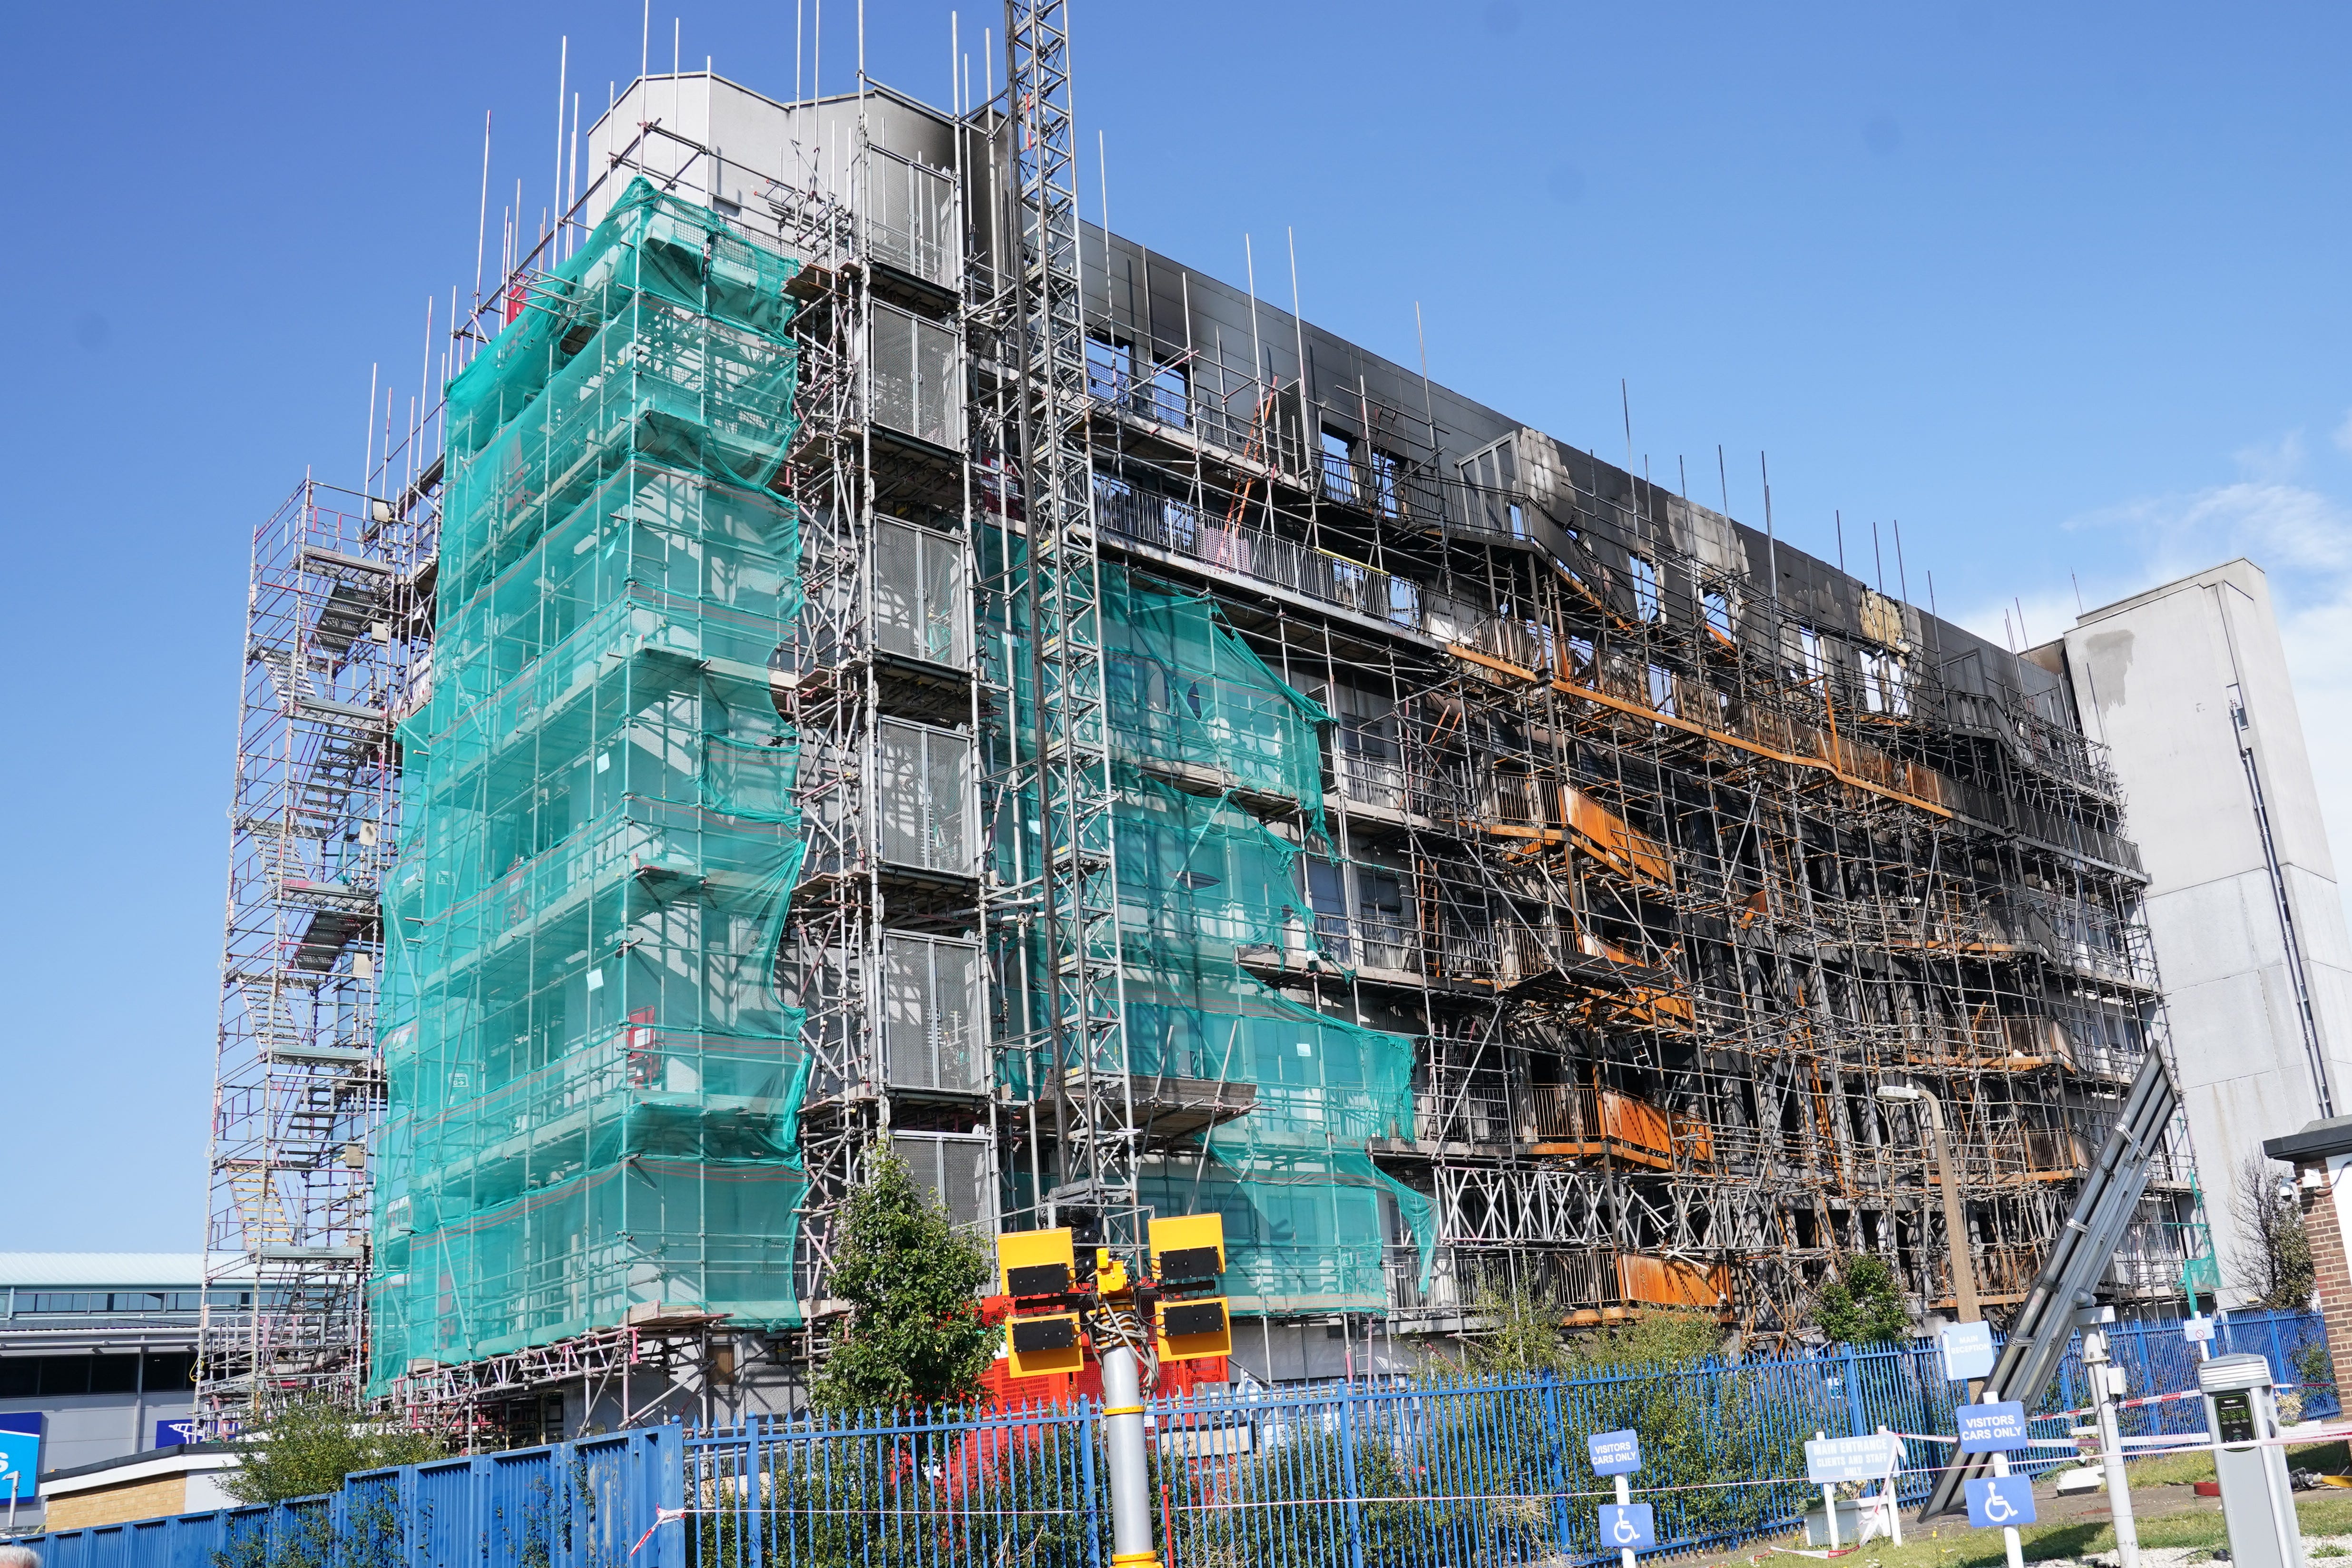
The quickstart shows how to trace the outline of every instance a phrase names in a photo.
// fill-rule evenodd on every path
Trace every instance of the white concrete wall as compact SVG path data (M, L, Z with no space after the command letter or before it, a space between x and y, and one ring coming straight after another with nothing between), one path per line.
M2138 843L2150 876L2147 910L2165 987L2192 1141L2230 1302L2246 1274L2231 1217L2240 1165L2266 1139L2296 1130L2323 1113L2232 713L2231 688L2238 689L2299 941L2335 1114L2352 1112L2352 953L2328 844L2264 574L2241 559L2086 614L2063 637L2068 670L2087 730L2108 746L2126 797L2128 835Z

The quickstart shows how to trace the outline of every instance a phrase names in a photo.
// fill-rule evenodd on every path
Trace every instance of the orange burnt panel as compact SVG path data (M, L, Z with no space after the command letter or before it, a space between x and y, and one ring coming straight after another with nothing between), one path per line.
M1669 889L1673 887L1673 865L1664 846L1631 826L1624 819L1574 786L1563 786L1569 827L1583 847L1627 876Z

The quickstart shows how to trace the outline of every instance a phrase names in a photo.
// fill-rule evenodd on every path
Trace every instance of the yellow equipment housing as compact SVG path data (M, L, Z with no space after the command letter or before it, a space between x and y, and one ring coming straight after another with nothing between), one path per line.
M1163 1283L1208 1282L1223 1273L1225 1264L1222 1215L1213 1214L1152 1219L1149 1224L1154 1278Z
M1163 1363L1229 1355L1233 1347L1230 1317L1224 1297L1168 1300L1160 1304L1158 1335L1159 1357Z
M1017 1378L1077 1371L1084 1365L1085 1354L1078 1317L1074 1311L1013 1318L1006 1323L1008 1372Z
M1017 1298L1063 1294L1071 1289L1075 1268L1075 1251L1072 1231L1067 1227L1000 1235L997 1239L1003 1293Z

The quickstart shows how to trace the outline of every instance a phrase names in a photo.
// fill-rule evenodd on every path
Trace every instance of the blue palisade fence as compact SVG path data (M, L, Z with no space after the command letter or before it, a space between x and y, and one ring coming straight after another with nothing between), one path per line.
M1598 1539L1594 1507L1612 1493L1588 1468L1586 1433L1631 1427L1643 1438L1634 1499L1654 1505L1661 1557L1719 1547L1787 1528L1819 1494L1802 1481L1804 1440L1888 1429L1911 1436L1952 1432L1957 1395L1931 1343L1733 1363L1457 1385L1356 1383L1202 1394L1155 1405L1151 1456L1163 1560L1172 1568L1445 1568L1614 1561ZM34 1537L48 1568L1106 1568L1112 1552L1091 1407L969 1416L763 1417L707 1433L671 1426L354 1476L333 1496ZM2264 1354L2310 1419L2339 1412L2315 1314L2254 1311L2228 1320L2212 1348ZM2121 1324L2113 1338L2132 1399L2195 1389L2195 1357L2176 1323ZM2036 1436L2062 1439L2086 1394L2078 1358L2071 1352L2049 1388L2030 1395ZM2190 1434L2202 1426L2198 1402L2180 1398L2126 1410L2126 1435ZM1906 1444L1901 1495L1921 1500L1949 1448L1916 1438ZM2072 1462L2064 1446L2031 1451L2024 1468L2039 1470Z

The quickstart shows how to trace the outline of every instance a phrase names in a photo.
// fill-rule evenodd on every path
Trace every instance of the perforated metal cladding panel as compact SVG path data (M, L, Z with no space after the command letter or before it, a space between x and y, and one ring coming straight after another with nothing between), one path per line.
M976 943L889 931L883 940L883 1042L887 1079L890 1087L980 1094L987 1089L987 1056L980 1037L979 954Z
M969 668L972 655L964 552L960 540L885 518L877 521L875 641L881 650L958 668Z
M862 204L866 243L875 258L935 283L950 286L956 279L960 251L950 241L953 229L953 184L950 174L900 159L879 149L868 149Z
M906 1163L917 1182L937 1197L953 1223L961 1226L985 1226L992 1233L997 1213L993 1163L985 1136L899 1132L892 1134L892 1150Z
M885 862L946 875L969 876L976 873L972 818L971 749L969 736L897 720L884 720L877 729L876 796L880 851Z
M869 333L872 415L877 424L943 447L958 444L961 426L961 385L956 374L954 335L945 325L878 303L873 309Z

